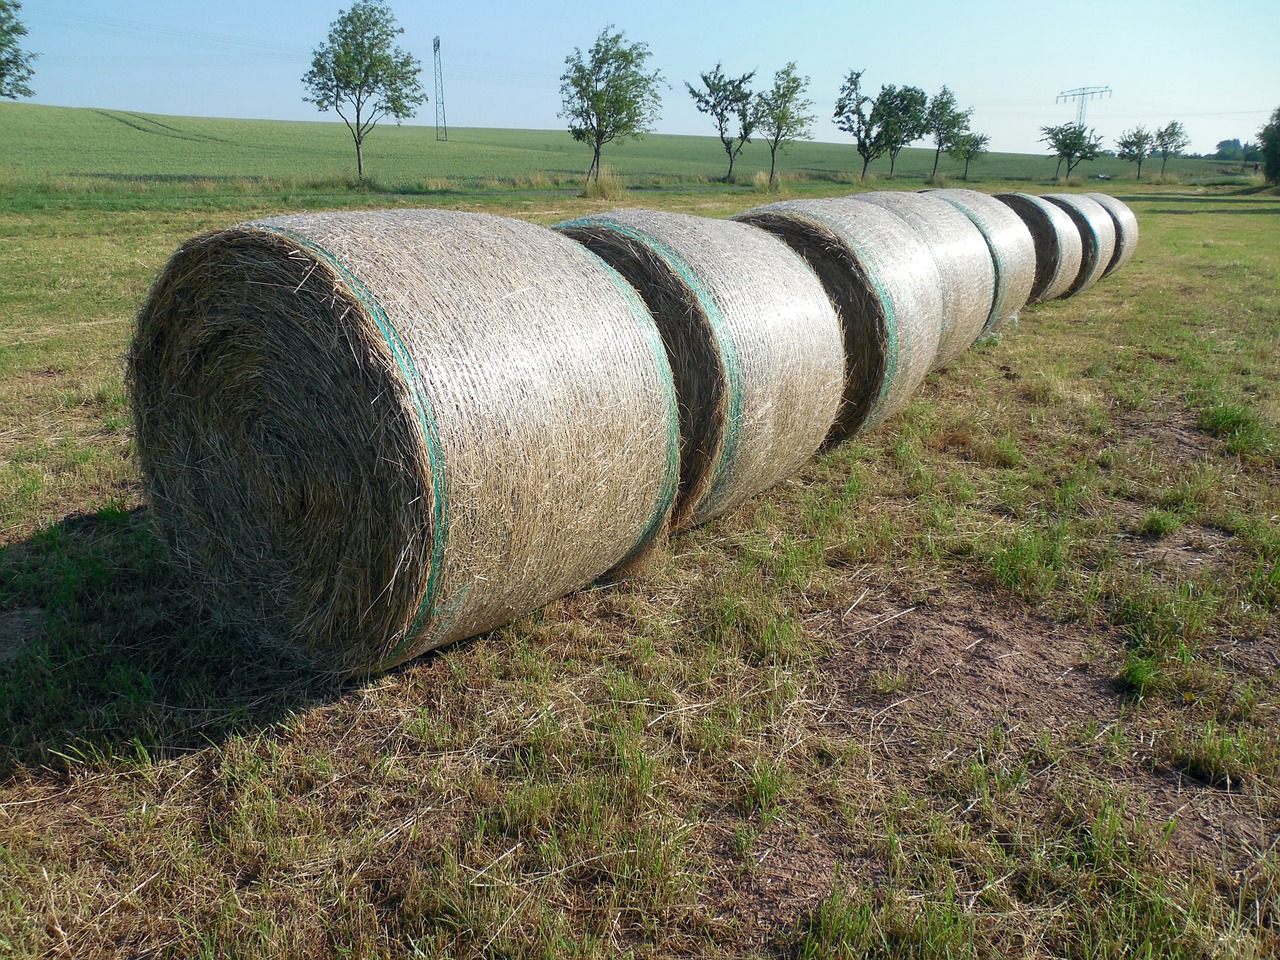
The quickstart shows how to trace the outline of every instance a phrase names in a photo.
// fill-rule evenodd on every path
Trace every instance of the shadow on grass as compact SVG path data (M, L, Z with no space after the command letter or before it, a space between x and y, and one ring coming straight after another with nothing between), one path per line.
M185 595L179 572L166 562L164 545L153 533L144 510L109 510L69 517L21 542L0 548L0 780L9 778L19 766L59 769L78 763L145 762L201 748L228 736L265 728L301 709L337 698L351 685L318 676L285 655L253 647L244 640L207 626Z

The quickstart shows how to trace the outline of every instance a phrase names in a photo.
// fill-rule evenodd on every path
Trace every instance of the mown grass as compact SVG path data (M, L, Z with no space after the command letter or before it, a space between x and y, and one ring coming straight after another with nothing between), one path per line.
M190 234L248 217L329 202L358 208L388 200L343 188L294 200L236 188L185 201L186 181L164 200L121 209L57 201L36 212L23 184L0 199L0 573L0 955L309 956L1266 957L1280 949L1280 739L1277 710L1280 585L1280 337L1275 196L1222 189L1125 188L1144 234L1130 267L1079 297L1025 311L1017 330L931 377L909 410L881 429L813 460L794 478L723 519L674 541L639 581L590 589L376 679L335 685L204 625L148 523L120 380L131 315L167 254ZM393 202L495 210L548 223L600 205L573 189L526 196L453 182L447 194L397 195ZM624 201L721 216L760 201L752 190L630 191Z

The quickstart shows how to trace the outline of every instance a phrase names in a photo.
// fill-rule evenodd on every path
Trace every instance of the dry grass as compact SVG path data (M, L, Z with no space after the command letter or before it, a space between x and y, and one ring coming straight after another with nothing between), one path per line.
M95 367L66 360L75 343L4 355L4 479L38 475L45 486L13 510L0 553L0 748L0 945L13 956L563 956L1268 957L1280 950L1280 715L1280 536L1280 327L1274 197L1155 190L1131 197L1144 237L1130 265L1080 296L1027 310L1016 334L977 345L883 426L814 460L789 482L669 544L641 581L580 592L506 627L418 659L373 682L310 681L207 627L181 600L182 575L164 563L116 432L105 431L113 390L97 400ZM101 276L135 238L124 230L98 254L80 252L46 282ZM55 250L69 231L57 218L29 226L26 243ZM123 310L100 351L120 362L129 323ZM165 237L136 276L159 269ZM38 327L34 294L20 322ZM549 222L579 210L537 210Z

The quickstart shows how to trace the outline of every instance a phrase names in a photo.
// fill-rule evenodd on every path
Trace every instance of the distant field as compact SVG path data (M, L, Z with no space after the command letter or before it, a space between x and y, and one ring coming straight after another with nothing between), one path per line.
M354 178L354 148L346 127L336 122L297 122L167 117L112 110L50 107L28 104L0 104L0 177L21 188L51 187L61 191L164 190L170 185L216 191L232 180L243 191L260 184L306 189ZM589 150L562 130L450 129L448 142L437 142L433 126L380 126L366 142L366 174L378 189L399 192L436 192L504 188L551 189L576 186L590 161ZM716 138L656 135L606 148L604 161L635 186L711 182L725 173L725 154ZM783 173L815 181L852 180L862 164L851 141L796 143L779 162ZM1057 163L1051 156L995 153L972 166L971 177L988 181L1049 180ZM903 151L895 172L900 179L924 178L932 169L933 151L916 147ZM756 171L768 171L768 147L757 141L747 147L737 164L738 182L749 186ZM1132 179L1134 166L1111 157L1081 165L1080 174ZM1215 162L1175 160L1168 171L1186 179L1221 175ZM939 172L957 178L961 167L944 156ZM836 141L840 133L820 121L817 132ZM888 160L872 164L872 175L887 177ZM1158 172L1158 163L1146 165L1148 176Z

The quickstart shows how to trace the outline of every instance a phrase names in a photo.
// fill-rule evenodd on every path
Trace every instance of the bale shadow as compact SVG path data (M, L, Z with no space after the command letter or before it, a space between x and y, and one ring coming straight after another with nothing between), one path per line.
M59 771L80 763L147 762L195 750L234 735L267 728L298 710L337 699L355 684L318 675L284 653L264 649L205 622L142 508L129 511L111 509L71 516L17 543L0 547L0 783L25 766Z

